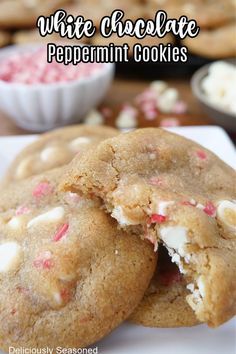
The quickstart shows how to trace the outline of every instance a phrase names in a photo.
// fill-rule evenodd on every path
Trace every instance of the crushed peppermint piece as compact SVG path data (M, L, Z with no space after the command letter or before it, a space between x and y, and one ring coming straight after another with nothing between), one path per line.
M63 288L62 290L61 288L60 294L62 301L65 302L69 301L69 300L71 296L71 294L69 290L65 288Z
M93 74L101 70L104 65L103 63L80 63L76 66L72 64L66 65L54 61L51 63L47 62L47 46L42 46L34 50L29 50L22 53L13 54L1 61L0 74L0 81L3 81L13 83L19 83L28 85L39 84L49 84L75 81L89 77Z
M201 150L197 150L199 151L196 151L197 157L202 160L205 160L207 157L207 153L206 155L205 151Z
M69 224L67 223L66 223L60 227L56 233L53 238L53 241L56 242L60 241L65 235L67 232L69 228Z
M165 118L161 120L160 123L160 127L175 127L180 125L180 121L176 118Z
M30 213L30 209L27 207L23 205L19 206L16 210L15 215L18 216L24 215Z
M216 215L216 211L217 209L212 202L207 202L203 210L208 216L215 217Z
M163 215L157 214L153 214L149 220L150 225L151 224L153 223L157 223L159 224L163 223L167 221L167 217Z
M54 265L54 263L52 259L52 255L50 251L46 251L39 255L39 256L35 261L34 259L33 265L35 268L40 269L51 269Z
M53 187L47 182L41 182L33 189L32 194L35 198L39 198L44 196L49 195L53 193Z
M149 179L149 183L154 186L162 186L163 184L163 180L161 178L157 177L152 177Z

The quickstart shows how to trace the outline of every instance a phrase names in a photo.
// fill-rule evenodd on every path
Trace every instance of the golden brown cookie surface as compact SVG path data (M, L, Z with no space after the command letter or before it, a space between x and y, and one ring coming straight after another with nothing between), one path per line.
M45 0L2 0L0 3L0 28L7 28L11 29L34 27L36 23L37 19L40 15L49 15L56 10L69 1L70 0L53 0L49 1Z
M79 190L88 196L96 196L104 202L107 209L123 228L130 229L143 234L143 238L149 239L157 249L159 241L167 248L173 262L177 264L186 281L189 292L187 301L194 311L199 321L206 322L211 326L217 326L234 316L236 312L236 285L235 278L236 264L234 255L236 247L236 204L235 171L227 165L211 152L199 145L178 135L157 128L140 129L130 133L122 134L99 144L92 155L88 154L82 158L78 165L75 158L69 171L64 177L62 185L64 189L75 192Z
M11 181L18 181L27 177L41 173L66 164L71 161L76 154L81 154L89 148L94 146L106 138L114 136L119 132L114 129L109 127L96 127L81 125L76 125L62 128L43 134L34 142L29 145L19 153L10 166L3 181L8 183Z
M80 347L89 345L100 339L121 323L136 307L144 294L155 268L155 256L151 246L134 235L117 230L116 223L99 208L97 204L70 193L58 193L57 182L63 170L59 169L14 184L1 192L0 215L0 317L1 324L0 335L0 348L8 352L9 346L22 347Z
M222 27L216 29L208 30L201 30L197 37L191 38L186 37L182 42L189 50L191 52L198 55L209 58L223 58L234 57L236 54L236 22L232 22Z
M133 323L139 324L150 327L186 327L193 326L199 323L193 311L186 301L186 296L188 295L188 291L186 288L186 283L177 266L172 263L164 247L160 246L158 252L158 265L154 276L146 292L144 297L129 319Z
M178 18L184 15L188 17L188 19L195 19L200 28L216 28L226 24L235 18L235 6L231 0L222 1L206 0L151 0L149 4L152 4L151 9L160 10L165 10L167 13L169 18Z

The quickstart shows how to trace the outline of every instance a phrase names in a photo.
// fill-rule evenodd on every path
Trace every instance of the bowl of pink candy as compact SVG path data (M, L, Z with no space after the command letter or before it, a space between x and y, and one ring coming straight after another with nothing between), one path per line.
M35 131L43 131L55 128L61 126L82 121L86 114L93 108L100 103L109 87L114 75L114 64L110 63L80 63L76 66L71 64L66 65L55 62L47 63L47 47L43 45L30 46L26 45L24 46L12 46L0 50L0 110L7 114L17 125L28 130Z

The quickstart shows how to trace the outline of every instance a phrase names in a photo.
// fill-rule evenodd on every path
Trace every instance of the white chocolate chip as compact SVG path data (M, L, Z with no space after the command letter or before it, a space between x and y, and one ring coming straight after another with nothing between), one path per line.
M206 207L200 203L197 203L196 208L200 209L201 210L202 210Z
M217 218L218 218L226 225L230 228L234 230L236 230L236 203L226 200L222 200L224 201L220 201L217 208Z
M46 222L55 222L60 221L63 217L65 212L63 207L57 207L43 214L41 214L34 218L28 222L27 227L29 228L36 225Z
M41 151L40 158L43 162L45 162L52 161L54 158L58 153L58 147L52 146L51 147L47 147Z
M16 179L21 179L27 177L29 175L29 171L32 163L32 157L30 156L21 161L17 167L15 174Z
M158 203L157 214L165 216L167 215L167 211L168 207L174 205L175 202L173 201L162 201Z
M20 246L15 242L7 242L0 245L0 273L4 273L9 271L15 268L19 262L20 260Z
M89 112L85 119L85 124L90 125L100 125L104 123L104 119L102 115L96 110L93 110Z
M116 219L118 223L122 226L131 225L136 225L137 223L127 218L124 214L123 210L121 206L118 206L114 208L111 214L112 217Z
M59 292L55 292L53 295L53 298L55 302L57 305L61 305L62 304L62 300L61 296Z
M164 113L170 113L178 99L179 95L177 90L173 88L169 88L163 92L158 99L158 101L157 101L159 109Z
M18 216L11 218L7 224L9 228L11 228L13 230L19 230L23 225L23 221L21 216Z
M76 152L80 149L81 145L89 144L91 141L91 139L87 137L79 137L73 140L69 143L69 147L72 151Z
M130 112L123 110L118 116L116 120L116 127L120 129L131 129L136 127L137 125L137 121L136 116L128 113Z
M159 94L164 92L168 87L167 83L165 81L158 80L151 82L150 87L153 91L155 91L159 96Z
M193 283L191 283L187 285L186 288L192 292L194 291L194 287L195 288Z
M205 287L204 280L203 276L200 276L197 280L197 284L200 294L202 298L205 296Z
M187 230L185 227L179 226L171 226L167 227L162 227L160 230L160 236L163 241L167 246L167 247L175 250L181 255L179 256L184 256L184 247L187 242Z

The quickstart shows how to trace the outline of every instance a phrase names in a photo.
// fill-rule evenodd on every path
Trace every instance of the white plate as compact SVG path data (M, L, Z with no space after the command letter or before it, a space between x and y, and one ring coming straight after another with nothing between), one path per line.
M97 344L99 350L99 354L188 354L223 354L236 354L236 320L234 319L216 329L209 329L205 324L190 328L164 329L155 329L132 325L127 323L122 325L111 334ZM169 129L172 131L196 141L214 152L227 163L236 169L236 155L234 147L224 130L218 127L181 127ZM0 176L4 173L5 169L12 159L20 150L24 146L36 138L33 136L23 136L21 137L4 137L0 138Z

